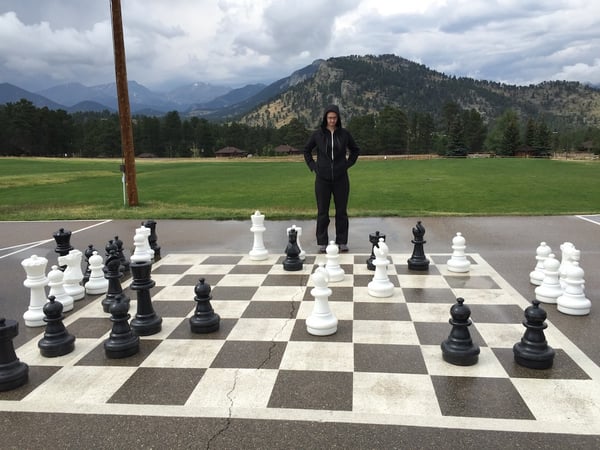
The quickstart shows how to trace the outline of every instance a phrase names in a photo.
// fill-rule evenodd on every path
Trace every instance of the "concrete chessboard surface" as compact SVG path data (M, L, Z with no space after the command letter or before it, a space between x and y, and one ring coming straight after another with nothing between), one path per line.
M148 411L145 422L136 417L119 415L119 407L110 412L110 407L101 411L73 411L42 414L31 411L7 411L0 422L7 429L8 446L34 431L41 423L48 439L63 444L81 443L81 437L76 438L77 430L65 424L65 420L89 429L85 442L92 447L108 442L117 447L128 442L140 442L160 448L196 445L207 448L251 448L272 447L313 448L327 444L348 448L424 448L447 444L448 439L489 448L494 436L499 434L503 448L511 442L529 442L542 446L556 446L563 442L583 448L598 446L598 437L566 432L562 434L530 433L525 430L505 432L488 425L484 431L470 429L469 420L458 422L455 429L442 421L417 424L336 422L313 420L302 416L302 420L289 416L278 418L249 419L242 417L203 417L193 422L188 418ZM600 267L599 228L596 217L545 217L427 218L422 220L425 227L426 254L436 254L437 263L451 252L451 239L458 230L467 238L467 252L479 254L523 299L532 299L533 289L528 276L535 263L535 249L543 239L555 250L564 241L573 242L582 252L581 265L586 271L586 296L592 300L592 311L589 316L579 317L566 316L547 305L548 320L595 364L599 364L598 344L599 332L596 305L600 288L596 267ZM80 222L54 222L0 223L2 246L0 265L3 287L0 297L1 315L20 321L20 335L14 340L17 350L40 333L39 329L27 329L20 319L28 304L28 294L22 283L25 276L20 262L33 253L53 261L55 257L52 233L62 226L74 232L70 243L81 250L91 243L100 248L116 235L126 242L131 240L139 221L84 221ZM194 254L232 256L245 254L253 247L249 221L158 221L157 232L163 255ZM411 230L418 218L385 218L381 219L351 219L350 254L343 257L364 256L370 252L369 233L376 231L384 233L392 253L405 256L412 251ZM286 244L285 230L294 222L272 222L266 216L265 244L271 255L282 255ZM315 253L314 225L311 221L295 222L303 228L302 246L309 253ZM127 423L125 433L113 424L111 436L103 436L100 424L119 423L119 418ZM147 435L151 423L160 431ZM45 442L36 436L34 444L41 446ZM289 400L280 398L275 401L285 406ZM52 405L52 398L45 398L44 403ZM53 428L52 421L62 424Z

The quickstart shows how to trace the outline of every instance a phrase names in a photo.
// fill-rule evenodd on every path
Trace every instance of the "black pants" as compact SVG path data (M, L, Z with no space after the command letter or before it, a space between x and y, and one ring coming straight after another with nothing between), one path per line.
M350 188L349 178L347 172L343 176L333 181L324 180L317 176L315 178L315 193L317 205L317 218L316 231L317 245L326 245L329 243L328 228L330 221L329 213L331 197L333 196L335 211L335 225L336 233L335 244L347 244L348 240L348 236L349 222L347 210Z

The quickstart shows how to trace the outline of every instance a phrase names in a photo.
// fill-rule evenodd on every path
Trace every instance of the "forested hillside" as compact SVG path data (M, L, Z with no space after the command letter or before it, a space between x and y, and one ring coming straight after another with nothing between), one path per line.
M437 122L442 118L444 104L454 103L464 110L476 110L488 124L496 120L508 109L513 109L520 116L544 121L550 128L557 129L600 125L600 91L576 82L553 81L529 86L517 86L450 76L429 69L425 66L393 55L371 56L367 55L332 58L322 62L314 77L294 86L240 118L240 122L253 125L278 127L296 118L311 127L317 124L325 106L330 103L338 103L347 118L369 114L376 114L387 106L401 109L406 113L429 113Z

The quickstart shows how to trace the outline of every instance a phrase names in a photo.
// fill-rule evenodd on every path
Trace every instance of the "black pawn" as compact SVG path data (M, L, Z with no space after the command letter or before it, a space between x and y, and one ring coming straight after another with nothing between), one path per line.
M452 325L452 329L448 338L441 343L442 354L445 361L455 365L464 366L469 366L477 363L480 350L478 345L473 343L468 328L472 322L469 318L471 313L470 308L463 304L464 298L457 298L457 303L452 306L450 310L451 318L448 322Z
M57 232L53 233L53 237L57 245L55 251L59 256L63 256L68 255L70 251L74 249L71 245L70 241L72 233L70 230L65 230L64 228L60 228ZM60 266L60 270L64 271L66 269L66 265Z
M130 264L126 257L124 253L123 245L123 241L118 238L120 237L115 236L114 240L111 241L116 248L116 253L120 260L121 266L120 270L124 273L128 273L130 269L129 268Z
M430 261L426 258L423 247L426 242L423 238L425 233L425 229L421 222L422 221L418 221L416 226L412 228L413 238L411 241L414 245L412 256L408 260L408 269L413 270L423 271L428 270Z
M150 289L154 287L156 283L150 278L152 264L146 260L141 262L135 262L130 265L133 280L130 286L131 289L137 292L137 312L130 325L134 333L139 336L153 335L161 331L162 325L162 318L156 314L153 308L150 292Z
M525 319L522 324L527 328L520 342L516 343L513 347L514 358L516 363L522 366L533 369L546 369L552 367L555 354L554 349L548 345L543 330L548 327L545 321L547 315L544 309L539 307L540 303L538 300L533 300L531 305L524 310Z
M297 271L302 270L303 266L303 262L299 256L300 254L300 249L297 243L297 229L291 228L288 235L289 240L285 251L286 257L283 262L283 266L284 270L289 271Z
M129 357L139 352L139 337L131 331L128 321L130 317L128 313L129 307L128 303L121 301L116 301L110 307L110 319L113 323L112 329L109 338L104 343L105 354L107 358L115 359Z
M204 278L200 278L194 289L195 293L194 301L197 302L194 316L189 319L191 331L194 333L210 333L218 330L220 325L220 316L215 313L210 303L212 298L210 285L206 283Z
M25 384L28 380L29 368L27 364L19 360L15 352L12 339L18 335L18 322L0 317L0 391L5 391L14 389Z
M49 301L44 305L43 310L45 317L46 327L44 337L37 343L43 357L55 357L65 355L73 351L75 347L75 336L69 334L63 323L64 316L63 313L63 306L61 302L55 300L55 296L48 296Z
M120 279L124 276L120 269L121 265L120 259L118 255L116 255L116 246L110 246L109 254L106 260L104 269L105 277L108 281L107 293L105 297L102 301L103 310L107 313L110 312L111 305L117 301L121 301L128 304L130 300L128 296L123 291Z
M148 238L149 244L151 248L154 252L154 260L157 261L162 257L160 253L161 249L157 242L156 226L157 222L151 219L142 223L143 226L150 229L150 234Z
M90 257L93 256L93 252L97 250L93 247L93 244L88 244L88 246L84 252L85 261L86 263L86 267L82 281L82 284L84 285L89 281L90 273L91 275L91 270L89 262Z
M369 258L368 258L366 262L368 270L374 271L376 268L373 262L375 259L374 249L377 247L378 248L379 239L382 238L385 243L386 236L378 231L374 233L369 233L369 241L372 246L371 254Z

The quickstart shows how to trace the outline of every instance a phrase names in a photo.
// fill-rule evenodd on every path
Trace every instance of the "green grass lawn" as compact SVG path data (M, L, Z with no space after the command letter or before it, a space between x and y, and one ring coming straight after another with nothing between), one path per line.
M302 160L255 159L241 160L136 160L136 173L139 207L125 207L119 160L12 158L0 158L0 220L105 219L246 219L257 209L271 219L313 219L316 210L313 189L313 177ZM351 170L351 195L349 209L351 217L474 215L540 215L591 214L600 212L600 161L561 161L541 159L435 159L425 160L373 159L361 158Z

